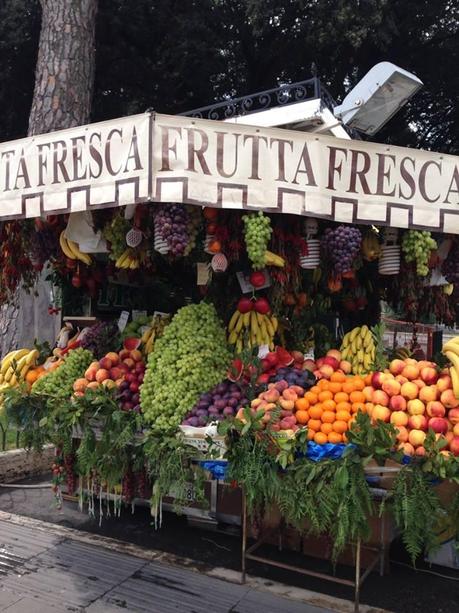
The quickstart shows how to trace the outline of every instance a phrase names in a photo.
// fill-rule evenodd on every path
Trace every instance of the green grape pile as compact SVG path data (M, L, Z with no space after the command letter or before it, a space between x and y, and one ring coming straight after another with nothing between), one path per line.
M56 397L69 398L72 394L75 380L83 377L86 370L94 359L93 353L85 349L79 348L69 351L65 359L63 364L55 370L50 372L37 380L32 389L34 393Z
M110 244L109 258L115 261L120 257L127 248L126 237L127 232L131 229L132 225L129 221L124 218L124 211L122 210L114 215L112 221L105 226L102 232L104 237Z
M431 251L437 248L437 243L432 237L429 231L408 230L404 235L402 241L402 249L407 263L414 262L416 263L416 271L418 275L424 277L428 275L429 271L428 263L431 255Z
M231 357L227 347L225 331L213 306L204 302L182 307L166 328L163 335L155 344L153 352L149 356L147 369L140 393L141 406L146 420L150 422L152 431L158 433L175 432L185 416L205 390L210 389L224 379Z
M261 210L256 214L245 215L242 217L244 224L244 235L248 256L252 263L254 269L260 269L265 267L265 254L272 232L270 219Z

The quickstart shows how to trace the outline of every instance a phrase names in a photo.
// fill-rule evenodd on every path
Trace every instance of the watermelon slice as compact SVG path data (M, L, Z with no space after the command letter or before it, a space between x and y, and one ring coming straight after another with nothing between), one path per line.
M279 364L278 358L276 352L270 352L265 356L264 360L265 360L269 363L271 368L277 367Z
M134 337L131 337L124 339L123 344L124 349L131 351L139 349L139 348L141 344L141 338Z
M276 354L279 366L289 366L293 364L294 360L294 359L290 353L282 347L278 346L277 348L276 346Z
M243 361L237 358L233 360L227 373L227 378L232 382L236 382L241 379L244 369Z

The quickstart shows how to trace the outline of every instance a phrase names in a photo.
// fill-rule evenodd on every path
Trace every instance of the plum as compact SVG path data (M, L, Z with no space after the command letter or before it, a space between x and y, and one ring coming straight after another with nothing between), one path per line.
M223 411L223 415L228 416L232 416L234 415L234 411L232 407L230 406L226 406Z
M199 423L199 421L198 417L192 416L188 421L190 426L197 427Z

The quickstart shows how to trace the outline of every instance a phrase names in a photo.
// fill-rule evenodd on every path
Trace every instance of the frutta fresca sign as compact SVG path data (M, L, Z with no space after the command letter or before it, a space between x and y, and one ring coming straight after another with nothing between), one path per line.
M266 211L310 216L342 222L421 228L459 234L459 158L426 151L340 139L286 130L255 127L166 115L144 114L25 139L0 145L0 218L6 219L118 206L139 202L179 202L225 208Z

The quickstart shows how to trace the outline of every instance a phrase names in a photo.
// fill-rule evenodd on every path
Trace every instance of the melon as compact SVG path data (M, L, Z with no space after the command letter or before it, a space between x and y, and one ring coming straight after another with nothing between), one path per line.
M290 353L285 349L279 346L276 349L276 354L279 366L289 366L293 364L294 360L294 359Z
M125 350L130 351L138 350L141 344L141 339L137 337L130 337L125 339L124 338L123 346Z
M232 362L227 374L227 378L232 382L236 382L240 379L242 375L244 370L244 366L242 360L235 358Z

